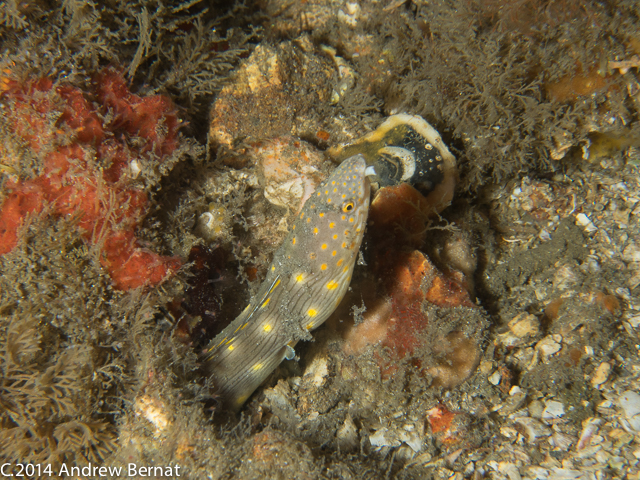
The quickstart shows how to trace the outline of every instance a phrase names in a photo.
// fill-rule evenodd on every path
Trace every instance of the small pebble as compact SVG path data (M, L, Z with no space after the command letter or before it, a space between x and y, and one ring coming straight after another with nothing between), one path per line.
M522 313L512 319L509 323L509 327L512 333L519 337L532 336L537 334L539 330L539 320L533 315L526 313Z
M561 349L561 345L557 342L550 336L547 336L537 343L535 348L540 352L545 359L556 353Z
M602 362L597 368L591 379L591 385L595 388L597 388L607 381L612 368L611 364L607 362Z
M496 386L500 383L501 378L501 374L499 370L496 370L493 374L488 377L488 381L493 385L497 385Z

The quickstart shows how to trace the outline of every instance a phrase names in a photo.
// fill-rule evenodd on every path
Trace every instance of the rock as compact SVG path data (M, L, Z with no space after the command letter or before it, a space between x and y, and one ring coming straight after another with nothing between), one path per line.
M163 434L167 428L171 426L172 422L169 417L167 407L162 400L147 395L143 395L137 398L136 397L134 408L137 415L143 417L153 425L155 429L155 436L157 437Z
M285 135L313 138L327 119L315 117L307 105L321 105L329 102L331 91L331 79L336 70L329 59L313 53L313 46L306 36L295 42L287 41L275 46L260 44L240 67L233 82L223 88L213 105L210 116L209 137L212 144L242 153L237 144L239 140L250 142Z
M459 448L464 448L474 443L473 435L470 435L472 427L473 420L472 416L465 412L461 411L451 411L443 404L438 404L427 412L427 420L434 436L442 445L452 450Z
M365 309L356 325L345 327L343 352L347 354L364 354L368 345L376 344L385 348L384 356L379 355L375 357L384 378L388 378L399 371L406 362L424 366L419 370L424 376L432 378L434 386L452 388L463 382L473 374L480 360L481 351L474 336L457 330L443 334L437 331L437 325L431 323L427 308L434 305L441 308L459 312L463 309L469 310L465 318L465 328L479 326L478 322L480 313L471 301L467 292L438 271L422 252L416 250L412 252L382 252L373 268L378 278L384 279L384 284L354 284L352 288L361 290L356 299L358 309L364 299ZM345 316L339 309L330 323Z

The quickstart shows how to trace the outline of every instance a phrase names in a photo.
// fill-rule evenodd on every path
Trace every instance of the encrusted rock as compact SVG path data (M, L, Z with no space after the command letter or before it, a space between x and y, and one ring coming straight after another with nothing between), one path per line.
M161 436L172 423L172 421L169 416L167 407L162 400L147 395L143 395L137 398L136 398L134 407L135 409L136 415L143 417L153 425L155 429L155 436Z
M305 36L295 42L283 42L277 46L259 44L238 70L234 82L224 87L212 107L209 137L213 145L233 149L237 155L243 150L237 146L238 141L253 141L285 135L294 135L313 138L327 119L315 118L308 106L328 103L331 95L331 80L335 69L328 58L313 53L313 46Z
M264 185L264 196L272 204L286 208L294 213L299 213L303 205L326 175L323 171L325 162L320 152L306 142L290 136L284 136L263 141L251 146L247 150L247 155L253 158L259 169Z

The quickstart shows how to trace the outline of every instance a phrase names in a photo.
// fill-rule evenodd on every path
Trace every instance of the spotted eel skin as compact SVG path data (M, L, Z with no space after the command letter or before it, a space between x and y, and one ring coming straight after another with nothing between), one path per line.
M334 311L347 291L365 228L370 198L370 187L366 162L362 155L356 155L346 160L321 184L307 201L284 242L275 254L267 275L258 292L246 309L222 332L212 340L204 355L204 367L213 380L213 392L226 408L237 411L254 391L284 358L294 358L293 348L299 339L312 339L309 332L322 324Z

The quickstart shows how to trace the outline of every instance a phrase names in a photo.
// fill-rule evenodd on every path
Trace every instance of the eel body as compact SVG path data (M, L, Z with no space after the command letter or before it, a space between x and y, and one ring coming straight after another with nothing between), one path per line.
M222 332L212 340L204 355L204 367L213 380L214 392L226 407L235 410L239 409L254 391L284 358L294 358L293 348L299 339L311 339L310 331L322 324L334 311L347 291L365 229L370 199L370 188L366 163L363 155L356 155L345 160L315 191L298 214L289 234L275 254L267 275L257 294L245 310Z

